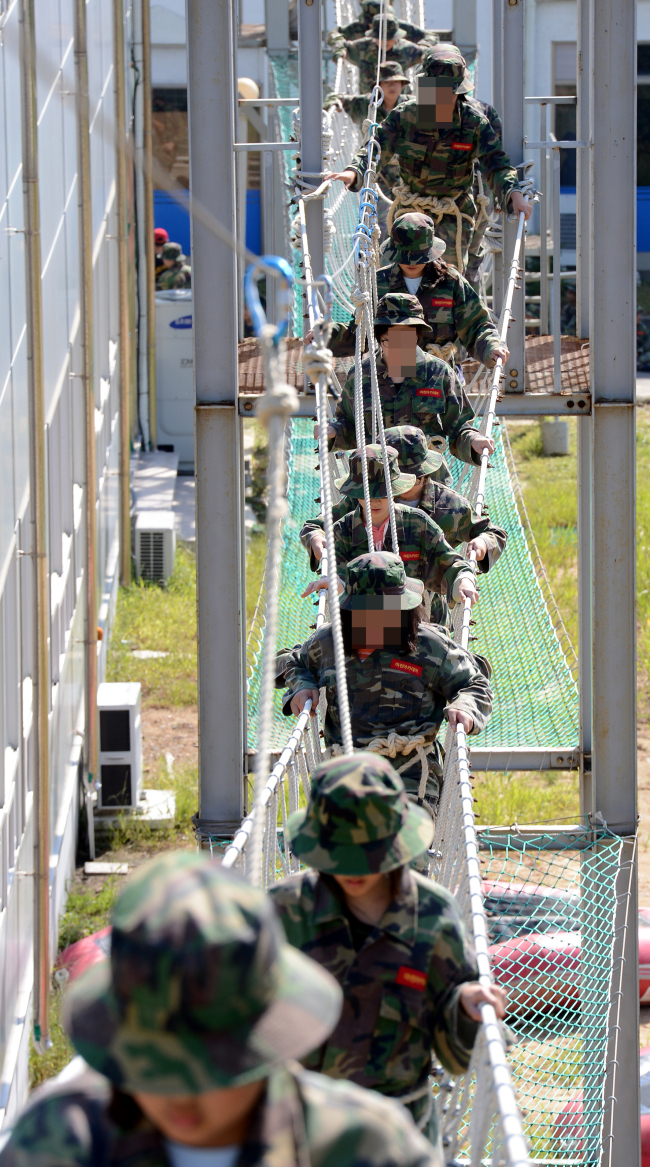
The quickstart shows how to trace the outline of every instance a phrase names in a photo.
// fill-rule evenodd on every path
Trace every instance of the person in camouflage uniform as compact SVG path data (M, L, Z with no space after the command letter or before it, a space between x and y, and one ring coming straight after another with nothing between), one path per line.
M416 347L414 372L401 377L396 373L389 374L387 345L397 339L402 330L410 329L417 338L426 340L433 330L426 322L421 304L415 296L388 292L378 303L374 322L376 339L380 342L381 358L377 358L377 376L384 426L413 425L423 430L430 445L442 451L448 442L452 455L465 462L479 464L482 450L494 451L494 442L473 428L474 413L455 372L448 364ZM350 449L356 446L354 402L354 371L345 382L341 399L337 403L334 420L328 426L329 449ZM362 362L362 388L367 442L372 440L371 358L367 355ZM439 472L441 480L451 483L451 475ZM318 425L314 434L318 438Z
M406 492L395 495L395 502L423 511L440 527L448 544L453 548L467 542L467 553L475 551L479 573L486 573L494 566L505 548L508 534L490 520L485 507L482 517L477 515L468 499L433 478L442 460L438 453L428 449L424 433L415 427L403 426L385 430L386 442L397 451L397 460L400 471L415 476L415 484ZM311 571L317 571L325 544L323 514L304 523L300 533L301 544L309 552ZM430 618L436 623L449 626L449 611L443 596L435 598ZM335 524L348 513L353 504L346 494L332 507Z
M456 1076L467 1069L480 1018L478 1003L489 1002L503 1016L504 990L479 986L475 958L452 894L408 865L427 850L433 836L430 815L407 799L403 783L387 760L366 752L325 761L312 772L309 805L290 816L288 828L292 852L309 868L273 885L269 890L290 942L328 970L340 983L345 999L339 1024L325 1043L307 1059L307 1064L333 1077L348 1079L392 1098L402 1098L434 1146L439 1143L430 1079L432 1048L445 1069Z
M383 100L376 110L376 120L380 124L385 118L403 99L402 91L408 84L408 80L401 65L394 61L388 61L380 66L380 81L379 85L383 95ZM328 94L323 106L327 110L335 108L346 112L350 119L364 131L364 141L367 141L367 128L369 124L369 106L372 93L360 95L341 95L334 93ZM386 237L389 205L386 200L392 201L392 188L399 178L399 165L396 157L387 165L378 179L378 186L385 198L379 197L377 205L377 220L382 233L382 239Z
M377 14L373 19L372 27L368 35L352 41L345 40L340 47L340 55L344 55L347 60L359 68L359 88L361 93L370 92L376 84L378 60L380 48L380 18ZM386 61L396 62L405 70L420 63L427 49L426 42L417 45L399 36L399 27L395 18L388 18L385 23Z
M373 24L373 18L381 13L379 0L361 0L361 17L354 20L343 26L336 26L328 35L327 40L333 50L332 59L336 60L340 54L345 40L354 40L369 35ZM438 37L435 31L424 29L410 22L398 18L391 5L384 7L384 14L386 18L390 18L397 21L399 28L397 35L417 44L425 40L432 48L438 41Z
M468 250L468 260L464 275L473 288L477 288L479 281L479 269L485 255L484 238L490 219L490 215L494 208L494 199L478 161L475 165L473 196L478 208L478 212ZM492 105L475 98L469 90L465 99L467 104L475 107L488 121L499 142L503 141L503 125L499 114Z
M424 318L431 328L431 334L423 345L424 350L455 366L460 377L462 371L459 366L466 353L489 368L493 368L498 355L507 360L508 348L502 342L486 308L467 280L451 265L440 258L445 246L436 236L432 220L422 213L412 212L403 215L393 223L391 234L395 260L377 271L377 291L380 298L389 293L415 294L422 307ZM333 354L340 357L355 354L356 322L353 316L347 324L335 324L328 344Z
M462 723L467 733L479 733L485 726L493 705L487 663L458 646L436 625L423 622L422 581L406 577L404 566L398 556L383 551L359 556L347 565L345 587L340 600L352 734L355 749L366 749L403 756L396 765L408 792L434 809L437 804L444 754L436 737L445 716L452 726ZM281 671L287 690L283 699L283 714L298 716L309 698L318 705L320 687L326 690L325 746L332 751L340 750L342 742L332 631L330 624L324 624L301 646L285 656Z
M422 581L425 590L423 600L427 616L433 623L448 623L449 610L445 595L457 603L468 599L473 604L478 597L473 570L467 562L450 547L437 524L420 510L395 502L394 509L399 552L408 577ZM350 470L348 478L336 481L337 489L350 500L353 508L334 523L336 563L341 575L345 575L345 565L368 549L363 483L362 456L358 450L350 454ZM373 528L374 550L393 551L383 454L380 446L368 445L366 449L369 494ZM393 496L412 489L416 482L415 474L399 474L396 451L389 446L387 450L389 462L389 474ZM303 597L328 585L327 579L323 576L306 587Z
M256 1164L309 1164L313 1167L411 1167L442 1167L401 1107L378 1099L353 1084L338 1083L295 1066L293 1059L305 1057L327 1038L341 1012L341 992L333 976L287 943L269 897L212 861L189 852L163 853L138 869L117 902L113 923L111 958L81 976L65 999L66 1023L81 1060L34 1094L0 1150L0 1167L172 1167L187 1160L188 1149L212 1148L223 1166L252 1167Z
M162 253L162 261L165 269L159 277L156 285L158 290L187 289L191 288L191 268L186 262L180 244L172 242L165 244Z
M501 206L516 213L522 211L528 219L532 208L521 192L516 172L487 119L474 104L466 102L464 95L472 85L467 79L465 61L455 45L440 44L427 53L419 76L417 97L406 100L388 116L375 134L381 150L378 172L397 154L400 166L400 182L394 189L393 218L407 211L422 211L435 217L438 234L446 243L445 258L463 273L467 264L468 250L477 217L477 209L473 194L474 163L477 159L487 182ZM360 150L345 170L326 176L344 181L349 190L360 190L367 164L364 152ZM430 103L435 93L435 104Z

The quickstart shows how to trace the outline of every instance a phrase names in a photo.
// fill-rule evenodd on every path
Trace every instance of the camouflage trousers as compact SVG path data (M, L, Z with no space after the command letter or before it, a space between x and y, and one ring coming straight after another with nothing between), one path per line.
M431 195L415 194L401 179L392 190L395 198L389 213L388 225L390 229L395 221L403 214L417 212L428 214L433 218L437 235L445 244L445 252L440 258L453 265L463 275L468 262L469 249L476 224L476 213L471 214L461 209L460 202L473 207L471 199L467 203L467 195L463 192L456 198L449 196L441 198Z
M479 171L476 176L474 196L479 208L479 212L469 247L467 266L465 272L465 277L474 289L478 291L479 277L479 269L485 255L483 244L485 233L490 220L490 211L494 201L485 192L485 188Z
M433 1096L431 1078L427 1083L427 1092L419 1098L412 1101L403 1103L411 1114L418 1128L439 1153L441 1161L444 1161L438 1118L436 1101Z

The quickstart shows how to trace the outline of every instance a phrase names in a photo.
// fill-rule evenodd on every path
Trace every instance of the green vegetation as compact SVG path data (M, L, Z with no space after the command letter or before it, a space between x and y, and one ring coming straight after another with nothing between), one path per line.
M476 822L482 825L504 825L569 820L575 822L579 814L579 801L577 775L571 772L559 771L543 771L538 773L492 772L476 773L474 783Z

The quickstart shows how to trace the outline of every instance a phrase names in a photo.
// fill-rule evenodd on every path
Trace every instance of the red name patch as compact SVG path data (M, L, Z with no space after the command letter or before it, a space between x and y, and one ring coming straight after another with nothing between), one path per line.
M415 561L420 559L420 553L416 551L410 552L400 551L400 556L403 561Z
M423 667L403 660L393 659L390 664L390 668L399 671L404 672L419 677L422 675Z
M397 984L423 991L426 987L427 981L427 977L424 972L405 966L401 966L398 971L396 982Z
M451 145L453 149L465 151L471 151L473 147L473 143L468 143L452 142Z
M442 398L443 394L442 389L422 387L422 388L417 389L416 394L418 396L438 398Z
M453 307L453 302L452 298L433 297L431 301L431 307Z

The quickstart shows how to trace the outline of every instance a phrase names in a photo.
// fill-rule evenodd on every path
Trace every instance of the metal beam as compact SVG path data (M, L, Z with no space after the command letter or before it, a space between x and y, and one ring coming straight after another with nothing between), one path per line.
M591 205L590 200L590 151L586 149L578 151L576 158L577 186L576 255L577 335L584 338L589 337L589 274ZM577 25L578 29L577 58L577 138L590 141L590 103L591 57L592 53L590 4L589 0L577 0Z
M265 13L266 43L267 53L287 52L290 46L289 27L289 5L288 0L265 0L264 7Z
M509 0L503 6L503 105L501 111L503 122L503 145L514 166L524 160L523 146L525 128L524 121L524 0ZM504 381L507 393L523 393L525 384L525 281L521 280L521 288L515 290L513 301L513 321L508 331L507 343L510 350ZM518 222L510 222L504 213L504 261L509 265L517 234ZM525 268L525 257L522 255L522 268Z
M298 35L300 114L301 131L300 146L300 159L301 169L311 175L322 173L323 167L322 132L322 53L321 4L308 0L298 0ZM325 272L323 199L317 199L305 203L307 233L313 274L316 279ZM307 307L303 296L303 314L306 332L309 326L306 321ZM315 186L319 185L318 179L311 179Z
M472 54L476 52L477 39L477 0L454 0L453 7L453 40L463 53L470 50Z
M157 450L157 410L155 344L155 263L153 189L153 112L152 108L150 0L141 0L142 44L142 109L143 145L144 249L146 302L146 351L149 441L150 449Z
M498 416L516 418L527 418L547 416L587 416L591 414L591 397L588 392L564 394L527 394L507 395L497 402L496 412ZM259 393L239 393L239 414L244 417L254 416L256 404L260 397ZM311 394L298 396L298 409L294 416L303 417L316 417L315 395ZM469 403L476 408L483 399L476 394L468 394ZM334 409L336 400L332 395L329 400Z
M593 56L591 62L591 156L590 353L593 402L592 434L593 480L593 731L592 776L595 807L613 832L631 836L636 830L636 621L635 598L635 277L636 147L635 142L636 0L592 0ZM607 1051L607 1064L618 1063L611 1143L605 1140L599 1162L637 1167L640 1162L638 1028L638 950L636 916L636 882L633 876L631 910L623 953L622 996L614 992L610 1005L609 1025L618 1025Z
M563 750L551 750L537 747L499 748L470 748L471 770L508 771L538 771L554 769L567 770L576 770L579 764L579 750L571 746Z
M492 0L492 104L500 114L503 108L503 0ZM494 253L492 270L493 310L497 316L500 314L504 295L504 269L502 253Z
M199 729L199 838L212 831L230 833L243 816L243 761L245 724L243 658L244 586L242 568L240 423L237 408L237 307L236 262L233 251L195 217L192 221L192 253L194 373L196 398L195 432L198 634ZM233 150L235 114L233 5L212 0L187 0L188 90L191 189L195 199L234 235L236 227L235 167Z
M120 585L130 585L132 575L131 552L130 487L131 377L129 298L129 257L128 253L129 233L127 187L127 150L126 127L124 15L123 0L112 0L115 122L116 209L118 262L118 288L120 423L119 502L120 524Z

